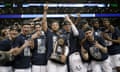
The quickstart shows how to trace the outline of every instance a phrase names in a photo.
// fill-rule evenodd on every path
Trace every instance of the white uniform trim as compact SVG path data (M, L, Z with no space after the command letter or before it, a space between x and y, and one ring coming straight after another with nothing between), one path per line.
M67 72L67 65L64 65L53 62L49 60L48 62L47 69L48 72Z
M13 70L11 66L0 66L0 72L13 72Z
M47 72L47 66L45 65L32 65L32 72Z
M25 69L14 69L14 72L31 72L31 68L27 68Z

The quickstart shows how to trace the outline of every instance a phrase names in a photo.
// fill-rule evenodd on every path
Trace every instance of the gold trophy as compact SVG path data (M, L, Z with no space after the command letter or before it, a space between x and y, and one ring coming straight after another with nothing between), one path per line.
M66 62L66 58L68 58L64 55L65 49L64 42L65 42L64 38L58 38L57 42L56 40L53 47L53 53L51 55L50 59L55 62L62 64L65 64ZM57 53L58 46L59 48L62 47L61 50L62 48L62 53L61 54Z

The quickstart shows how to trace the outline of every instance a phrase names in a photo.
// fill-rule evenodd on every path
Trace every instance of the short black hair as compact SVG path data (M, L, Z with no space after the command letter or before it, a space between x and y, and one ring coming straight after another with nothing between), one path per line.
M108 18L104 18L104 19L101 20L103 21L109 21L109 19Z
M90 26L89 26L83 30L85 31L83 32L86 32L90 30L92 31L94 29Z
M88 23L88 21L84 19L82 20L80 20L78 27L81 29L83 26L84 25Z
M81 26L88 23L88 21L84 19L79 22L79 23Z
M65 20L62 24L62 26L66 25L70 25L70 22L66 21Z
M31 25L30 22L31 24L31 20L24 20L22 26L27 25Z
M42 25L42 21L37 21L33 23L36 25L40 25L41 26Z
M99 20L98 19L94 19L90 22L93 24L96 24L94 23L99 22Z
M15 30L18 31L18 28L17 27L13 25L14 26L10 26L9 28L10 32L11 30Z

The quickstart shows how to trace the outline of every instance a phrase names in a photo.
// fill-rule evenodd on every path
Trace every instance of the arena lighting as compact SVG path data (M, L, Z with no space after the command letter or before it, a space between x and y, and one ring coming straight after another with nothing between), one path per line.
M13 4L13 7L18 7L17 4Z
M71 3L67 4L59 3L54 4L56 3L52 3L47 5L50 7L119 7L119 5L115 3L116 4L112 3L111 4L109 3L110 4L100 3L89 3L75 4L69 4ZM45 6L47 4L41 3L30 3L28 4L22 4L22 7L28 7L35 6L36 7ZM6 4L1 3L0 6L1 7L6 7L6 5L10 5L11 4L10 8L11 7L18 7L18 5L14 3L13 4L9 3L4 3Z
M1 14L0 16L1 20L3 18L30 18L41 17L39 18L43 17L43 14ZM117 14L80 14L80 17L120 17L120 13L115 13ZM63 18L68 14L47 14L47 18ZM71 14L71 16L76 17L78 17L77 14Z
M0 5L0 7L6 7L4 5Z
M94 3L90 3L76 4L66 4L58 3L56 4L52 3L47 5L49 6L47 7L87 7L85 6L90 7L107 7L106 4ZM22 4L22 7L26 7L37 6L35 7L45 6L47 4L39 3L30 3L28 4ZM6 7L6 5L4 4L0 4L0 7ZM14 4L14 2L12 7L17 7L17 4Z
M35 6L41 7L39 6L44 6L44 4L40 4L33 3L29 4L23 4L22 7L26 7Z
M120 17L120 13L116 13L114 14L95 14L95 17Z
M48 7L87 7L85 6L92 7L106 7L106 5L104 4L63 4L60 3L56 4L48 4ZM30 4L23 4L22 8L23 7L27 7L34 6L45 6L47 4L38 4L32 3Z
M50 18L62 18L66 16L68 14L48 14L47 17ZM25 18L32 18L39 17L43 17L43 15L38 14L34 14L30 15L32 14L28 14L24 15L24 14L20 17ZM94 17L96 15L94 14L82 14L79 16L84 17ZM76 17L77 17L77 14L71 14L71 16Z

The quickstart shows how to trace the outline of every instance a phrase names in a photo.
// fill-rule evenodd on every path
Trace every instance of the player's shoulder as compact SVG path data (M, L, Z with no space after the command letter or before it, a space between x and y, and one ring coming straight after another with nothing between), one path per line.
M119 33L118 32L120 33L120 29L118 27L114 27L115 32Z
M94 36L95 40L102 40L104 39L100 36L95 36L97 35Z
M4 40L0 41L0 43L5 43L5 44L11 41L7 38L8 39L2 39Z

